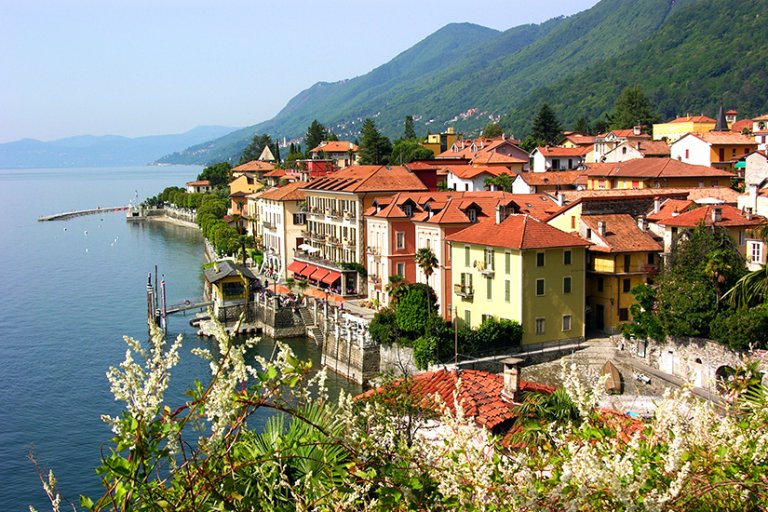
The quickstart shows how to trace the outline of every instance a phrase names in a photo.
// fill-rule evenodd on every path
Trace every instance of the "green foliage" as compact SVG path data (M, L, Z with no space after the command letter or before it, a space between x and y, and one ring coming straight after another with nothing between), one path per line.
M270 150L275 158L276 162L280 162L280 153L278 144L274 143L271 137L266 134L260 135L256 134L253 138L251 142L244 150L239 160L239 164L243 164L258 159L263 151L265 147L269 146Z
M654 113L649 99L644 93L642 89L639 85L624 88L616 101L611 117L610 129L628 129L637 126L643 126L645 132L650 133L653 123L658 122L659 116Z
M494 138L502 136L504 133L504 129L499 123L493 122L485 126L481 134L481 137L486 138Z
M357 262L343 262L338 265L343 269L348 270L353 270L357 272L360 277L364 279L367 278L367 269L361 263Z
M392 150L392 144L388 138L380 134L373 120L367 117L363 122L361 133L361 141L359 147L359 153L360 163L364 165L377 165L389 163L389 157Z
M540 108L533 120L530 137L535 141L538 141L537 145L554 145L560 142L562 135L561 126L555 114L546 102Z
M220 162L215 164L205 167L201 173L197 177L198 180L208 180L213 187L221 187L226 186L229 182L229 172L232 167L228 162Z
M740 309L721 311L712 322L710 328L712 337L735 350L763 349L768 348L768 306L763 305L748 309Z
M407 115L405 118L404 131L403 135L403 139L408 140L417 138L416 133L414 127L414 123L413 116Z
M508 192L512 192L512 188L514 180L514 178L511 174L505 173L501 173L497 176L486 178L484 185L490 189L492 187L497 190Z
M428 369L430 364L438 360L440 343L440 339L436 336L432 335L425 335L416 339L413 343L414 358L417 368L424 370Z
M388 159L389 163L396 165L401 165L409 163L416 160L430 160L434 158L434 153L430 149L423 147L416 139L403 139L395 142L392 148L391 153Z
M630 306L630 311L633 321L620 326L623 335L627 337L631 336L635 336L639 338L649 338L655 340L664 340L665 336L659 320L654 311L656 300L656 288L641 283L630 290L636 302Z
M516 410L517 414L516 425L513 430L512 441L516 443L521 443L528 446L540 446L544 444L549 445L553 438L553 427L561 428L566 427L572 427L580 423L581 415L577 406L565 390L561 388L550 394L534 393L524 393L521 404Z
M315 119L312 122L308 128L304 137L304 142L306 149L305 158L311 158L311 150L317 147L322 142L328 139L328 132L325 126L320 123Z
M588 121L584 116L580 116L576 122L574 127L574 131L587 135L592 133L590 125Z
M425 312L436 310L436 297L433 291L426 285L419 283L404 286L404 293L400 295L395 305L396 319L396 323L398 328L403 335L408 336L412 339L424 332L428 324L428 316Z
M393 308L383 308L375 314L368 326L370 335L373 340L382 345L389 345L396 342L400 337L400 332L397 326L396 319L396 314Z
M488 318L481 325L478 329L477 335L482 346L486 346L497 347L501 346L508 347L518 347L521 343L523 332L521 324L515 320Z

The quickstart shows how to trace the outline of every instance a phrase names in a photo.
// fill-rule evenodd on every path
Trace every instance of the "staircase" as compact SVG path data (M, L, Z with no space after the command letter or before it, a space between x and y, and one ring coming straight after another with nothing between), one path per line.
M317 344L322 346L324 343L324 335L322 331L319 327L315 326L310 328L311 333L311 337L314 339Z
M309 327L314 325L315 323L311 313L307 307L299 307L299 313L305 326Z

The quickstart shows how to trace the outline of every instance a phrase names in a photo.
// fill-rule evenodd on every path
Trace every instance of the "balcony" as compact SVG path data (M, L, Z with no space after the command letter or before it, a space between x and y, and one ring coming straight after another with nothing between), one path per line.
M275 229L275 225L273 222L269 221L263 221L262 224L263 228L266 229L273 230Z
M459 296L463 298L473 298L473 287L459 284L455 284L454 287L454 293Z

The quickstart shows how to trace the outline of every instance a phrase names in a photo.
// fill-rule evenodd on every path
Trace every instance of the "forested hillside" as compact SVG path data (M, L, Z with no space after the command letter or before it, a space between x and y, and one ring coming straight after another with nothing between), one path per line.
M739 110L743 115L756 115L766 110L763 90L766 83L765 56L768 51L758 34L768 33L767 0L603 0L590 9L566 18L556 18L539 25L526 25L499 32L468 24L450 24L384 65L360 77L331 84L319 83L296 96L275 118L189 150L168 161L207 162L236 157L254 134L268 134L276 139L301 137L315 118L341 138L356 139L362 119L372 117L383 134L395 139L401 135L405 115L414 115L416 133L439 132L451 126L466 134L476 134L492 120L501 119L505 130L521 138L527 134L533 116L544 101L548 102L565 127L572 127L580 116L592 122L608 116L619 93L627 85L640 85L650 97L662 119L689 111L713 114L720 103Z

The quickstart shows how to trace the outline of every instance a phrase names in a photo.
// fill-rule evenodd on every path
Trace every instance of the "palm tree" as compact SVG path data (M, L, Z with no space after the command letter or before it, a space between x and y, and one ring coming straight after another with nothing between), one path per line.
M560 388L548 395L539 393L525 393L522 402L515 410L517 417L515 424L516 428L511 437L514 442L524 444L532 448L540 444L547 444L550 440L550 424L561 425L577 423L581 418L579 409L564 389Z
M750 308L768 302L768 264L762 268L748 273L742 277L723 295L722 299L727 301L731 305L738 308Z
M426 277L427 285L429 280L435 269L439 266L439 262L431 248L428 247L419 249L416 253L415 257L417 264L422 270Z

